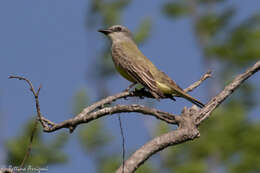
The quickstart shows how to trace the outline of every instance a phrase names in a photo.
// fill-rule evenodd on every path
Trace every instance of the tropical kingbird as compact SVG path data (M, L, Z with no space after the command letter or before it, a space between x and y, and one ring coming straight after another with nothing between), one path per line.
M112 58L116 68L119 73L125 78L134 84L139 83L149 90L152 95L157 99L169 97L169 98L173 98L173 96L178 97L182 97L186 99L195 104L201 108L205 105L199 101L186 93L169 77L165 73L161 71L146 57L142 53L138 48L134 41L131 33L126 27L119 25L115 25L105 29L100 30L98 31L106 35L111 39L112 43L111 51L112 53Z

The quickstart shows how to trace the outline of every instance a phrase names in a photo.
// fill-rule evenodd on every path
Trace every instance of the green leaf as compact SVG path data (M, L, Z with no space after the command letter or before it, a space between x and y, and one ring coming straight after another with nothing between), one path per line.
M231 17L233 17L233 16L235 12L234 8L228 8L219 14L215 13L208 13L200 17L196 24L196 31L200 33L205 36L209 37L213 37L227 27L230 21Z
M189 7L185 4L182 2L168 2L170 3L166 3L163 7L163 13L167 15L169 17L174 18L183 17L187 16L190 12Z
M75 115L79 114L89 103L89 99L85 90L86 89L82 89L78 91L77 90L76 96L75 94L73 101L74 99L73 114Z
M26 165L30 165L39 167L54 164L58 164L65 163L67 160L67 156L62 152L62 148L63 148L67 141L67 137L68 136L63 133L58 134L57 136L53 136L53 139L50 140L46 142L42 137L42 132L39 127L38 129L37 127L32 145L31 153L29 157L26 162ZM7 141L6 145L7 151L7 163L11 165L16 166L20 165L27 151L27 148L29 144L29 140L34 124L34 120L30 120L24 127L22 131L21 129L21 134ZM40 126L38 123L38 127Z
M150 31L152 26L152 22L151 19L147 18L143 20L142 21L140 25L139 25L137 30L134 35L134 40L135 40L137 44L141 44L142 43L148 38L149 38Z
M85 151L88 152L92 152L92 153L98 150L101 152L100 149L108 144L112 139L112 138L108 133L104 133L106 132L104 124L104 122L100 120L96 121L89 123L80 129L79 136L80 143Z
M260 50L258 45L260 45L260 20L258 16L252 16L241 24L237 26L236 26L224 35L227 37L223 37L219 41L211 45L210 45L206 48L206 52L208 56L214 57L219 59L223 62L228 62L234 66L240 67L247 66L247 65L260 59Z

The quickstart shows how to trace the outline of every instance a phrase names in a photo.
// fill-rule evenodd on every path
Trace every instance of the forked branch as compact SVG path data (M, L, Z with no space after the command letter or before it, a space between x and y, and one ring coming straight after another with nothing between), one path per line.
M194 107L188 109L184 108L182 113L180 117L179 128L176 130L167 133L157 137L148 142L136 151L125 161L124 168L124 173L131 173L135 171L139 167L150 157L154 154L170 146L171 146L183 143L187 141L192 140L200 136L198 129L198 127L204 120L208 118L215 109L229 96L247 79L260 70L260 61L259 61L245 72L238 76L217 95L210 100L205 106L204 108L199 110ZM122 165L116 172L117 173L122 173Z
M152 108L146 107L142 105L133 104L131 105L119 105L111 106L111 103L115 101L123 98L134 97L138 97L142 98L145 97L150 98L154 98L151 94L145 90L125 91L112 96L109 96L87 107L80 113L74 117L57 124L48 119L41 114L38 95L39 95L40 87L36 92L31 82L27 79L23 77L17 76L9 76L9 78L15 78L21 80L23 80L27 82L34 96L36 105L37 115L40 122L45 132L52 132L58 130L62 128L68 128L71 132L80 124L89 122L107 115L112 115L117 113L130 112L135 112L147 115L153 116L156 118L171 124L179 124L180 118L179 116L159 110ZM194 83L184 90L187 92L191 91L197 87L205 80L211 76L211 72L207 72L206 74L202 76L200 80Z
M157 137L148 142L134 153L132 155L125 163L124 173L129 173L133 172L151 156L157 152L162 150L169 146L176 145L197 138L200 134L197 127L206 119L210 116L212 112L246 80L260 69L260 60L245 72L238 76L217 95L208 102L203 109L199 109L198 107L194 106L190 108L184 108L180 116L165 112L157 109L146 107L142 105L133 104L129 105L117 105L111 106L111 103L119 99L131 97L138 97L142 98L145 97L152 98L151 94L145 90L125 91L112 96L107 97L87 107L80 113L73 118L69 119L57 124L47 119L41 114L38 96L39 95L40 87L36 92L33 87L32 83L28 79L17 76L11 76L8 78L14 78L26 81L29 85L35 99L38 120L39 120L45 132L52 132L64 128L69 128L71 133L80 124L89 122L107 115L125 112L137 112L143 114L152 116L167 123L178 125L178 129L167 133ZM205 80L211 76L211 72L207 72L200 80L194 83L184 90L186 92L190 92L201 84ZM117 173L122 173L122 165L117 171Z

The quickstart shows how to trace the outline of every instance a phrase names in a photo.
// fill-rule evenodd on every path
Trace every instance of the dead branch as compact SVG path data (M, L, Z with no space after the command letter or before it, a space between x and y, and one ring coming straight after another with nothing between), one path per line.
M257 63L242 74L238 76L217 95L209 101L203 109L193 106L190 108L184 108L180 116L176 115L156 109L135 104L127 105L117 105L111 106L111 103L122 98L135 97L144 98L142 97L153 98L150 93L144 90L126 91L105 98L87 107L80 113L74 117L57 124L49 120L42 115L40 111L38 96L40 88L35 92L33 86L29 80L25 78L17 76L10 76L10 78L15 78L26 81L29 85L32 92L35 98L38 119L41 123L45 132L52 132L64 128L69 128L71 133L80 124L92 121L107 115L111 115L124 112L137 112L143 114L152 116L167 123L178 125L178 129L159 136L153 139L144 145L129 157L129 159L125 161L125 173L129 173L133 172L149 158L154 154L170 146L176 145L196 138L200 136L198 129L198 126L206 119L210 116L212 112L246 80L260 69L260 60ZM194 83L183 91L187 92L191 91L200 85L205 80L211 76L210 72L207 72L200 80ZM116 172L121 173L122 169L122 165Z
M187 141L192 140L200 136L200 134L198 130L198 126L206 119L210 116L212 112L246 80L255 73L260 70L260 60L255 65L250 68L245 72L238 76L217 95L208 102L203 109L200 110L195 108L194 106L188 109L184 108L180 117L179 122L179 129L175 130L157 137L148 142L140 148L134 153L125 161L124 165L124 169L125 173L131 173L135 171L139 167L150 157L154 154L166 148L167 147L183 143ZM116 172L117 173L122 173L122 165Z
M180 117L173 114L152 108L146 107L142 105L133 104L131 105L124 105L106 106L115 101L123 98L134 97L138 97L142 98L145 97L150 98L154 98L148 91L144 90L125 91L112 96L109 96L87 107L80 113L74 117L57 124L49 120L41 114L40 109L38 94L39 94L40 88L36 92L31 82L27 79L23 77L17 76L9 76L9 78L15 78L21 80L23 80L27 82L34 96L36 105L37 116L43 128L44 132L52 132L64 128L68 128L72 133L77 126L78 125L83 123L87 123L107 115L112 115L117 113L130 112L135 112L147 115L153 116L156 118L171 124L179 124ZM191 91L201 84L205 80L211 76L210 72L207 73L201 77L201 79L190 86L184 90L188 92Z

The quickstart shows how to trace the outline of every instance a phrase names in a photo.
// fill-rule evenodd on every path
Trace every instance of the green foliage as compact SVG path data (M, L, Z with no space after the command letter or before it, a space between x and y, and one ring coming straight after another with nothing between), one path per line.
M149 33L151 29L152 23L151 19L147 18L148 19L144 19L140 24L139 27L134 36L134 41L135 39L136 43L140 44L144 42L149 36Z
M123 10L130 2L130 0L116 0L112 1L98 0L92 0L90 4L91 4L90 9L89 20L92 22L88 25L91 26L96 22L101 20L102 25L106 26L107 27L116 24L120 21L120 17ZM96 17L98 16L100 20L96 20Z
M217 109L209 120L204 123L200 129L201 133L201 137L197 140L183 144L171 149L167 154L165 160L162 164L168 169L178 173L195 172L213 172L220 168L224 168L228 172L240 173L259 172L260 168L256 163L260 163L259 156L259 149L256 148L260 145L259 132L259 122L252 122L247 116L249 109L252 109L256 102L255 95L256 91L255 86L247 82L227 101L225 106ZM166 3L163 9L166 16L178 18L183 16L190 17L193 21L193 28L195 31L198 42L207 61L218 62L220 65L217 78L221 81L221 85L225 85L243 68L259 59L260 55L259 47L260 43L260 21L258 15L252 16L241 22L234 25L233 18L238 11L232 6L216 10L213 9L220 3L226 4L226 0L213 1L207 0L200 0L196 1L175 1L172 3ZM157 132L163 132L166 130L159 124ZM189 7L192 13L187 12Z
M33 140L31 153L26 163L26 164L39 167L47 165L64 163L67 161L67 157L61 150L64 146L67 140L67 135L64 133L60 133L56 135L52 139L47 142L46 141L42 136L42 133L40 128L38 128L35 133L34 140ZM27 148L29 144L29 140L31 135L34 123L34 120L30 120L24 127L22 131L21 129L21 134L11 139L6 143L7 153L7 164L15 166L19 166L21 164L24 157L27 151ZM40 126L39 124L38 127Z
M228 8L224 10L220 14L212 12L210 13L205 14L199 18L197 22L195 27L197 32L205 36L206 37L213 37L219 33L219 32L223 31L229 22L234 13L235 12L233 8Z
M240 141L239 142L239 154L238 152L237 156L239 158L234 161L230 161L229 165L230 165L229 169L231 173L238 173L255 172L259 172L260 170L260 165L254 163L260 163L259 153L260 155L259 146L260 139L259 135L255 135L255 134L259 134L260 130L259 124L255 123L252 123L252 125L248 127L248 129L242 132L241 135L242 140Z
M106 128L105 123L99 119L99 120L87 124L87 125L80 129L79 136L80 142L86 152L93 153L93 158L97 164L97 172L114 172L118 168L122 161L121 155L121 151L106 152L111 144L113 139L109 132ZM91 6L90 11L88 15L88 26L91 27L97 24L105 28L115 24L121 24L121 17L124 9L130 4L131 0L123 0L125 1L117 0L110 1L102 0L91 0ZM105 46L101 48L99 57L98 57L95 65L96 69L99 69L95 78L101 87L98 91L103 94L99 97L104 97L104 91L108 91L106 88L106 79L111 76L115 75L115 70L110 53L110 44L105 44ZM140 44L146 41L149 35L151 29L152 21L148 18L144 18L140 23L136 31L133 35L136 42ZM140 172L152 172L150 168L149 164L141 169L140 168Z
M108 134L110 133L106 133L106 128L103 121L95 121L90 123L89 123L83 127L81 127L79 135L80 143L84 149L88 152L95 153L96 151L100 152L102 148L104 148L113 138ZM97 153L96 155L98 155Z
M235 27L227 33L226 32L226 37L225 37L220 41L207 48L207 54L211 56L215 56L219 57L219 59L225 62L231 63L233 65L239 66L241 67L260 59L260 52L259 48L260 42L260 20L256 21L254 17L249 19L244 23L240 25ZM255 23L250 23L251 20L254 20Z
M170 131L171 130L169 124L168 124L164 122L159 121L157 124L156 129L155 127L154 135L157 136L164 134Z
M85 151L87 152L94 152L98 150L106 145L110 142L111 138L108 133L104 133L106 132L104 122L99 120L100 121L95 121L87 124L87 125L80 127L79 133L79 137L80 143ZM74 109L75 115L76 115L82 111L89 103L89 99L85 90L79 90L76 94L74 98Z
M168 17L175 18L183 17L187 16L190 12L190 9L189 8L184 1L178 1L176 2L170 2L166 3L163 7L163 11Z
M156 170L152 164L145 163L145 164L141 166L141 167L136 170L136 173L156 173L160 171Z
M112 76L115 75L116 70L115 70L111 55L110 54L110 49L106 49L100 56L98 59L99 59L99 62L96 62L99 69L101 69L96 73L98 73L98 77L100 78L104 78L104 79Z
M213 3L212 0L199 0L197 1L203 4L212 4ZM214 0L214 3L219 3L224 2L227 0Z
M82 89L78 91L74 97L73 101L74 99L73 113L76 115L80 113L89 103L89 99L85 90L86 89Z
M109 157L107 156L99 160L99 161L102 166L101 168L100 166L97 172L104 173L108 173L115 172L122 163L121 164L122 160L121 157L120 157L117 155L110 155ZM158 172L149 164L145 164L136 170L136 173L153 173Z
M109 158L107 157L100 159L100 165L103 165L100 167L99 168L97 172L104 173L108 173L115 172L118 168L121 163L120 160L121 162L121 158L118 158L120 157L114 155L110 155Z
M241 172L260 171L259 167L254 163L259 163L259 157L260 152L259 149L260 138L256 134L260 133L259 125L247 120L244 108L239 102L231 102L224 107L226 108L219 108L208 121L204 123L200 129L201 133L201 137L197 140L185 143L169 149L166 160L165 165L166 166L179 173L198 172L198 173L207 172L209 160L213 158L217 160L216 162L217 166L225 165L227 169L233 172ZM241 168L246 167L245 170Z

